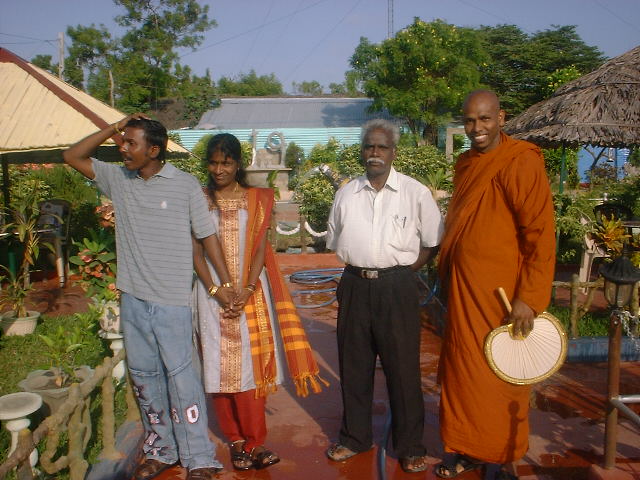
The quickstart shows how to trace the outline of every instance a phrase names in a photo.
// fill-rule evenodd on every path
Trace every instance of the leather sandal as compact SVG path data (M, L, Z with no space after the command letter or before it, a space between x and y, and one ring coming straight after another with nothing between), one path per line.
M239 470L248 470L254 467L254 462L250 454L244 451L245 440L239 440L234 442L229 445L231 461L234 469Z
M202 468L192 469L188 472L186 479L189 480L211 480L217 477L217 475L224 469L215 467L206 467Z
M400 459L400 463L403 470L407 473L414 473L421 472L426 470L428 466L426 459L426 456L422 455L420 456L412 456L404 457Z
M250 457L253 461L253 466L257 469L264 469L281 461L278 455L262 446L257 446L259 447L254 447L251 451Z
M451 463L443 462L436 465L434 473L440 478L454 478L468 471L474 470L482 467L482 463L474 462L471 458L461 454L455 454Z
M174 466L175 463L171 464L165 463L155 459L147 458L135 469L134 475L134 480L151 480L165 470Z

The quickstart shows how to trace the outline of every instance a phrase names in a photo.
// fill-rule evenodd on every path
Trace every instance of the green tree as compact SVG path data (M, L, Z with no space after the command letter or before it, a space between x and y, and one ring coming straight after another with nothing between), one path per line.
M285 166L288 168L295 168L305 160L305 156L303 148L299 146L294 142L287 143L287 146L285 156Z
M174 72L179 64L176 49L181 48L196 48L204 38L202 33L216 25L215 21L208 18L208 5L200 6L197 0L113 0L116 4L122 7L125 13L116 17L116 22L127 29L122 37L115 39L103 25L68 27L67 34L71 39L69 50L70 69L69 73L78 84L78 71L84 71L86 88L89 93L108 103L113 92L116 107L126 111L147 111L158 106L160 100L172 94L177 82ZM209 94L208 88L204 96Z
M57 74L58 65L52 63L52 55L36 55L31 61L31 63L55 75Z
M543 94L547 97L549 96L563 84L576 79L582 75L575 66L571 65L572 66L557 69L546 77L548 83L543 86Z
M177 48L188 48L195 49L203 40L203 33L216 25L215 21L208 18L208 5L201 6L196 0L149 0L142 2L135 0L113 0L126 9L126 14L116 17L116 23L129 29L121 39L122 56L119 61L128 68L118 71L129 85L137 85L136 93L127 99L135 106L155 108L159 99L166 96L170 91L174 79L171 74L171 68L178 62Z
M532 104L528 93L531 87L531 73L533 66L530 62L527 46L528 42L528 37L520 28L514 25L500 25L496 27L485 26L479 29L480 38L485 49L492 59L481 66L481 79L482 83L495 91L500 98L501 106L510 114L516 114L522 111Z
M292 82L292 86L294 93L311 96L318 96L322 95L323 91L322 85L318 82L314 80L315 81L303 81L299 83L295 82Z
M215 84L211 79L210 72L207 68L204 76L193 75L189 66L182 66L178 64L175 69L175 85L173 95L181 99L184 104L184 110L181 116L191 125L195 125L202 115L212 107L212 103L217 99Z
M250 96L258 96L283 95L283 86L273 73L269 75L264 75L258 76L253 69L247 74L240 74L236 80L223 76L218 81L218 94L223 95Z
M499 95L502 105L509 114L517 114L548 96L550 92L549 84L557 80L566 80L573 79L576 73L580 75L587 73L598 67L604 60L602 53L595 47L586 45L575 31L576 26L556 26L529 36L515 25L499 25L494 27L484 26L478 30L483 47L490 56L490 60L481 65L481 82Z
M347 92L347 88L345 84L343 83L335 83L333 82L329 84L329 89L331 94L336 95L345 95Z
M480 74L477 66L486 63L487 57L478 40L476 31L466 28L460 28L438 20L428 23L416 18L411 25L397 33L395 37L384 41L378 45L370 43L366 38L362 38L350 62L366 95L373 99L372 108L377 111L386 109L393 115L404 119L413 133L419 133L429 143L436 144L438 127L449 122L453 114L458 112L464 96L471 90L480 86Z

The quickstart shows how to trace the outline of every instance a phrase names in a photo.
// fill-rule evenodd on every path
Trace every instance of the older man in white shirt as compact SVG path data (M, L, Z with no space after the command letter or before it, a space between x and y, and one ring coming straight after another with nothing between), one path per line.
M393 167L399 135L397 127L386 120L372 120L363 127L361 157L367 173L351 181L337 192L329 217L327 244L346 265L337 293L339 305L337 333L343 405L343 418L338 442L329 447L326 456L335 461L343 461L372 447L372 411L373 383L376 355L380 358L386 378L392 416L392 435L394 447L404 470L408 472L420 472L427 468L426 451L422 442L424 415L419 359L420 327L418 292L414 272L423 266L436 252L443 229L442 217L429 190L419 182L396 171Z

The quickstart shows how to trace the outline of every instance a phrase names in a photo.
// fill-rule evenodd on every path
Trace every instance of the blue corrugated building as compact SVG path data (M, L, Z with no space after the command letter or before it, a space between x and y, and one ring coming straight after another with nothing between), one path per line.
M256 131L256 149L266 148L268 136L274 132L282 132L287 144L293 142L304 150L307 156L316 144L326 144L329 139L334 138L346 146L360 142L360 130L362 125L373 118L394 119L386 112L368 112L373 100L365 98L308 97L236 97L221 99L221 107L205 112L195 129L176 130L172 132L179 135L182 145L190 151L203 135L222 133L232 133L241 141L252 142L253 131Z

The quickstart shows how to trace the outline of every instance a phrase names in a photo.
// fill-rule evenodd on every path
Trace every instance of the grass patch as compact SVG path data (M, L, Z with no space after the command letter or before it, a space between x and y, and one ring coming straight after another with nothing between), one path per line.
M104 357L112 355L108 344L98 337L98 315L94 312L88 312L54 317L42 316L34 333L26 336L16 336L0 337L0 363L3 367L0 373L0 395L19 391L18 382L25 378L29 372L38 369L48 369L51 365L51 358L40 335L52 335L61 327L69 332L79 327L82 331L81 340L82 346L76 351L75 365L88 365L94 368L101 363ZM100 389L96 389L92 395L90 408L93 425L93 434L86 452L86 458L91 463L96 459L102 448L100 437L101 426L100 417L101 398ZM125 417L126 404L124 396L125 388L124 382L116 389L116 421L119 426ZM5 462L10 444L10 435L3 427L0 431L0 463ZM35 429L43 418L37 412L32 415L31 429ZM68 470L44 478L68 479ZM60 453L66 452L66 445L60 449ZM66 437L63 433L60 438Z
M608 336L609 322L609 312L587 312L578 322L578 337ZM547 311L559 319L565 328L567 332L570 332L570 309L567 307L562 307L550 305Z

